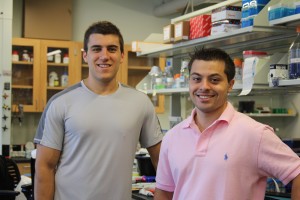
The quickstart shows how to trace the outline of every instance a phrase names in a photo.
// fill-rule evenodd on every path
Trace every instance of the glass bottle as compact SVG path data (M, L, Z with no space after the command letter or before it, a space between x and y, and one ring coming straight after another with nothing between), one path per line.
M151 78L151 83L150 81L151 88L152 90L157 88L156 83L157 81L156 80L157 78L161 78L161 73L162 75L161 69L157 66L153 66L150 71L149 74Z
M189 72L188 71L188 62L187 60L183 60L181 65L180 76L180 87L183 88L188 87Z
M172 73L171 66L166 66L165 70L166 76L166 80L165 87L168 88L173 88L174 80Z

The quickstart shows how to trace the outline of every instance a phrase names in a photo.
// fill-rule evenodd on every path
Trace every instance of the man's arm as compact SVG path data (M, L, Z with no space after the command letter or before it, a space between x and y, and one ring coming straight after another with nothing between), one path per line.
M159 158L159 154L161 145L161 142L160 142L155 145L148 148L147 149L149 154L151 158L152 163L156 171L157 169L158 162Z
M34 198L40 200L52 200L54 199L55 177L55 172L58 161L60 157L61 151L46 147L42 145L37 145L37 152L35 166L35 178L34 187L35 185L34 192Z
M155 187L154 200L172 200L173 194L173 192L170 192L166 191L156 188Z
M291 199L294 200L299 200L300 198L300 174L293 180L292 185L292 190Z

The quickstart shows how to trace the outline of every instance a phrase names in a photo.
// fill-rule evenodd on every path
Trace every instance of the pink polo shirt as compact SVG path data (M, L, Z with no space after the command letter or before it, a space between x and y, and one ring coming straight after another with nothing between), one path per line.
M228 106L218 120L202 132L200 132L193 119L195 112L195 108L190 117L183 121L167 132L163 140L161 148L156 179L156 187L165 191L174 192L173 200L197 200L201 199L208 200L260 200L264 199L267 177L275 177L281 180L284 184L288 183L300 173L300 160L298 156L274 134L273 130L268 126L260 123L245 115L234 110L232 105L228 102Z

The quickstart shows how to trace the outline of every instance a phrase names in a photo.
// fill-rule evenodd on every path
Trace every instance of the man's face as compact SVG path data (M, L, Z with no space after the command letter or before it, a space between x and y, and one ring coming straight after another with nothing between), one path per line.
M235 80L232 80L228 83L227 77L224 71L225 67L225 63L222 61L213 61L195 60L192 65L191 68L189 84L189 91L191 99L198 110L203 113L221 114L226 107L227 98L227 94L231 91Z
M97 80L104 82L108 82L115 79L117 73L120 65L123 61L124 55L120 50L120 45L118 36L112 35L93 34L89 36L88 47L88 51L83 53L83 59L88 63L89 67L89 77L92 77Z

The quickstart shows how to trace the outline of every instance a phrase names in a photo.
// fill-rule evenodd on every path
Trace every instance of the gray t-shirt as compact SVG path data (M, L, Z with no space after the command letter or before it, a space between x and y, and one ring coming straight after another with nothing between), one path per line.
M34 141L48 147L62 151L55 177L55 200L65 200L67 199L78 200L86 199L91 200L124 200L131 199L131 176L133 162L137 144L139 140L142 147L146 148L154 145L160 142L162 138L161 128L153 106L149 98L145 94L127 86L120 84L118 89L115 93L104 96L96 94L91 91L81 82L55 95L49 102L41 118L37 132Z

